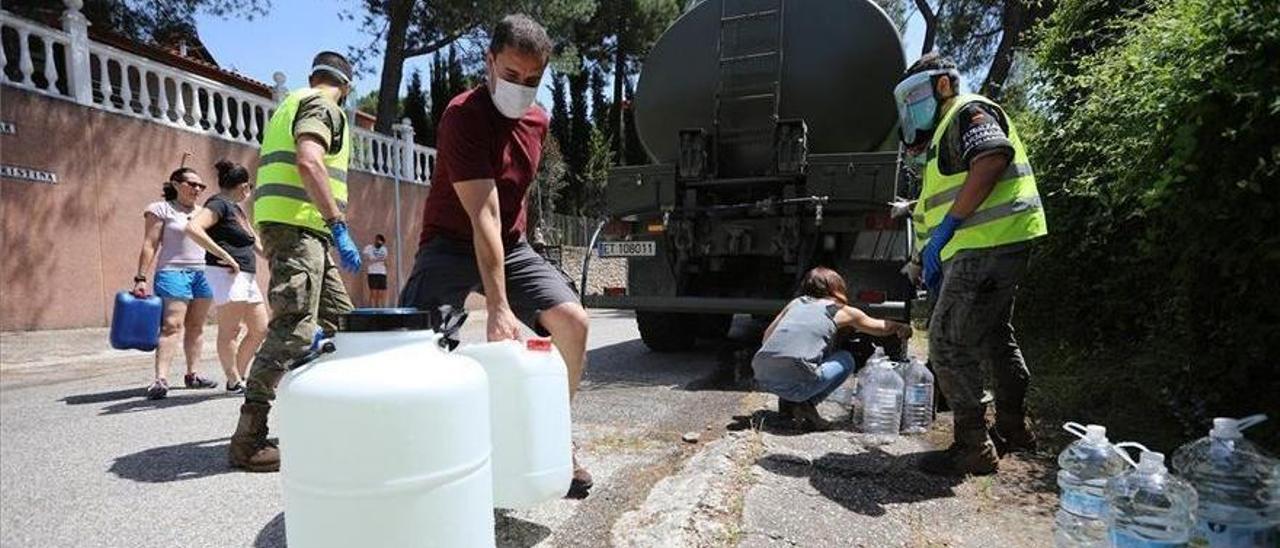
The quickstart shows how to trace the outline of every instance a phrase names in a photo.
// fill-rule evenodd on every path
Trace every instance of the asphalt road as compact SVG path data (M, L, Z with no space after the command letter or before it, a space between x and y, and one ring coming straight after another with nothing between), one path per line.
M226 447L242 400L217 390L173 390L165 401L149 402L140 395L150 376L150 355L109 351L102 329L5 336L0 353L0 536L1 547L91 546L284 546L283 509L279 474L245 474L226 466ZM741 406L745 392L707 388L716 368L713 351L681 355L653 355L642 346L630 314L600 311L593 313L588 372L574 409L575 439L596 479L597 489L585 501L558 500L531 510L497 515L499 546L602 546L610 544L610 528L625 511L643 501L651 486L694 454L699 446L681 441L682 433L702 432L704 442L715 439ZM475 316L464 331L464 342L481 338L481 318ZM203 371L217 371L209 347ZM170 380L181 384L179 364Z

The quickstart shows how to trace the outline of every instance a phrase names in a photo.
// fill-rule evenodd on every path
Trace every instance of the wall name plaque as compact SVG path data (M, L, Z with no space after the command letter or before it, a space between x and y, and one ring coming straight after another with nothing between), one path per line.
M0 178L7 178L39 183L50 184L57 184L57 177L56 173L38 170L19 166L7 165L0 165Z

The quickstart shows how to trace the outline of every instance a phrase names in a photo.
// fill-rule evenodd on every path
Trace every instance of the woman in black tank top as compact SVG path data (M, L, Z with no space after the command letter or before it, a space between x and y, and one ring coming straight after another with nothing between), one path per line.
M256 279L257 255L262 253L261 245L240 204L252 194L254 187L245 168L225 159L216 163L220 192L206 202L204 207L187 226L188 235L206 250L206 273L213 290L215 304L219 307L217 347L219 358L226 377L226 388L229 392L242 393L250 362L266 335L268 312ZM247 335L237 343L241 324L246 326Z

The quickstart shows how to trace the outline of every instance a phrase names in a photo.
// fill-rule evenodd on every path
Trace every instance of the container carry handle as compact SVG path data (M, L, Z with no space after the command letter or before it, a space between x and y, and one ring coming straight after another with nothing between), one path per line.
M1242 431L1248 428L1256 425L1267 420L1267 414L1254 414L1237 420L1237 428Z
M1115 444L1113 446L1126 462L1127 461L1132 467L1137 468L1138 464L1132 459L1127 450L1129 448L1134 448L1144 453L1151 452L1147 447L1140 443L1136 442L1123 442Z
M1079 438L1085 438L1087 430L1085 426L1076 422L1068 422L1063 425L1064 430L1075 435Z
M439 319L434 330L442 337L437 341L441 348L447 351L453 351L460 343L458 333L469 315L465 309L456 309L449 305L440 305L436 310Z

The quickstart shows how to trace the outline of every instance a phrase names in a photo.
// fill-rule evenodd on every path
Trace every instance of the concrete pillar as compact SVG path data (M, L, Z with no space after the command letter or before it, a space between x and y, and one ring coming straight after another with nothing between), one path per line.
M277 71L273 73L273 78L275 85L272 90L274 103L278 104L283 101L288 92L286 85L286 76L283 72Z
M399 124L393 125L393 129L401 140L398 147L400 150L400 167L401 178L411 180L415 180L414 169L414 130L410 121L408 118L403 118Z
M83 105L92 105L93 95L90 58L90 46L88 34L89 21L80 11L83 6L83 0L63 0L66 7L61 19L63 31L70 35L70 46L66 52L69 83L68 88L76 102Z

